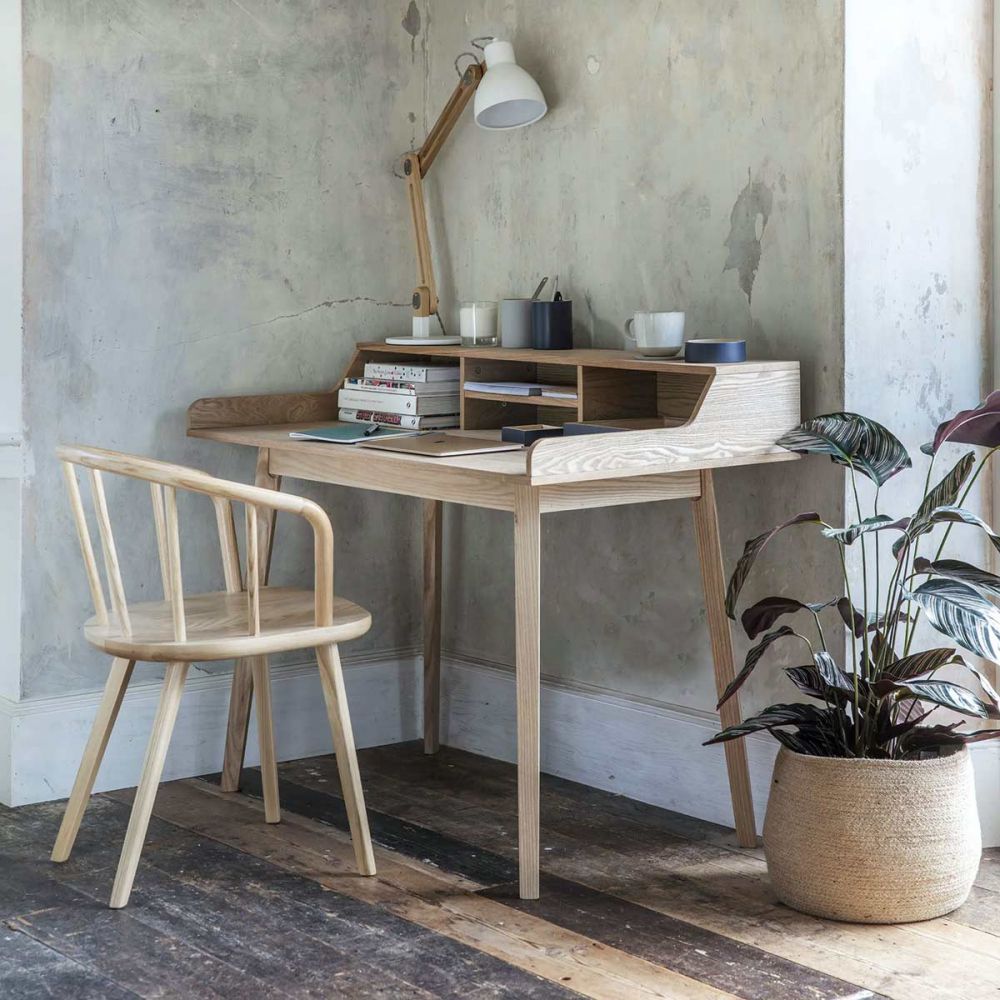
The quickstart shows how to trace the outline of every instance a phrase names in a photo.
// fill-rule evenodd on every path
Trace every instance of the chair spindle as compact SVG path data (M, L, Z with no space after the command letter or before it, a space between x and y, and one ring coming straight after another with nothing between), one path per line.
M246 556L247 560L246 577L246 588L248 596L248 632L255 636L260 634L259 576L258 541L258 521L256 507L248 502L245 506L246 522Z
M167 550L166 531L166 520L162 488L160 484L151 481L150 486L156 538L159 561L163 596L164 600L169 599L170 589L169 556Z
M186 641L186 628L177 508L176 491L173 486L163 486L166 529L166 548L168 556L169 582L168 598L171 602L175 641Z
M118 618L122 633L126 636L132 636L131 625L118 557L112 530L101 473L92 467L89 471L94 505L102 547L112 606Z
M85 567L85 570L97 620L102 624L107 624L108 620L107 606L85 514L76 473L74 466L67 462L61 462L62 468L69 495L71 508Z

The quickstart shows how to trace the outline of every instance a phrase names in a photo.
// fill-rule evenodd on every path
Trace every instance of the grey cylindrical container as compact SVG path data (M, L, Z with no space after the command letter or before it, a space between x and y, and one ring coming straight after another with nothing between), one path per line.
M500 304L500 338L501 347L515 349L526 349L531 347L531 312L532 300L524 298L502 300Z
M550 301L533 301L531 311L532 347L537 350L572 350L572 300L555 299Z

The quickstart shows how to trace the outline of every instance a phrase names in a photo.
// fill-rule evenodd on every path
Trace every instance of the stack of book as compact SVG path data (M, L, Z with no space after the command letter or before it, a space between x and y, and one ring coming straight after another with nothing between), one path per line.
M431 364L405 364L389 362L370 362L365 364L364 377L347 377L338 395L339 419L346 422L367 423L417 430L434 430L459 427L460 423L459 367L455 365Z

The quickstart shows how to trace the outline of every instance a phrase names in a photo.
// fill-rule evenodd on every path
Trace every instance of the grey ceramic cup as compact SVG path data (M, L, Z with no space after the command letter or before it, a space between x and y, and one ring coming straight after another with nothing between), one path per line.
M531 347L531 300L526 298L502 299L500 307L501 347L526 349Z

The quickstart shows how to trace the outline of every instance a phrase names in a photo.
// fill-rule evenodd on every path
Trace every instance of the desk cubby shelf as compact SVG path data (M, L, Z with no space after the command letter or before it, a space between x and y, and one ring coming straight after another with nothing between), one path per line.
M795 458L773 443L799 421L799 364L786 361L752 361L728 366L638 359L626 351L604 350L541 351L418 345L400 346L379 342L359 344L337 383L329 391L198 400L189 410L189 429L193 432L222 427L306 424L337 420L337 393L346 378L362 376L367 361L413 364L454 360L461 366L461 386L467 381L524 381L571 386L578 398L528 397L461 390L461 429L468 431L494 431L504 426L537 422L561 425L570 421L635 422L635 429L622 433L549 438L534 443L519 461L530 483L539 485L623 476L658 474L724 466L788 460Z

